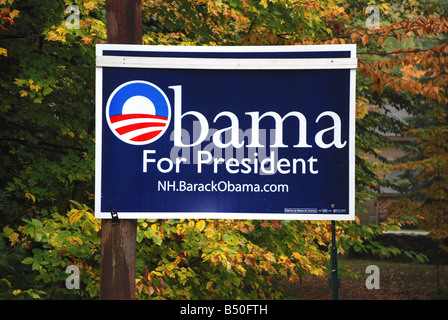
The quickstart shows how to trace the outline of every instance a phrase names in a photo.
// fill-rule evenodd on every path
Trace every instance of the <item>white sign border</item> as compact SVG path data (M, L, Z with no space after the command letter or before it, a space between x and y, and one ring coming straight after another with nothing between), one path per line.
M349 136L349 214L308 214L262 213L210 212L118 212L119 219L230 219L253 220L355 220L355 148L356 74L357 61L356 56L356 44L341 45L265 46L238 46L234 47L216 46L158 46L107 44L98 44L96 48L97 61L96 70L96 97L95 102L96 106L95 167L95 217L101 219L112 219L111 212L101 212L102 132L102 112L103 67L113 67L166 68L171 60L171 68L180 69L194 69L273 70L286 70L350 69ZM102 55L107 50L145 52L162 52L243 53L308 52L323 52L350 51L350 58L282 59L248 59L171 58L121 57ZM176 63L177 59L183 59L182 63Z

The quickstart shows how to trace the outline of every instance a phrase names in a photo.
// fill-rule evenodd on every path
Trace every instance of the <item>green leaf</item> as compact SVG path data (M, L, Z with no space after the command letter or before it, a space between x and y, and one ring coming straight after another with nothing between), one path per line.
M35 238L37 242L40 242L42 239L42 233L40 233L36 232L35 234Z
M424 261L427 260L429 259L424 255L422 254L419 254L415 257L422 263L426 262Z
M84 209L83 206L84 205L82 205L78 202L74 200L68 200L73 204L80 210Z
M238 237L234 235L224 234L222 237L225 242L230 245L236 245L240 242L239 241Z
M160 246L162 243L162 239L156 236L153 236L152 238L155 244Z
M32 219L32 224L37 228L42 228L43 226L43 224L41 223L42 222L36 219Z
M28 265L33 263L34 262L34 258L32 257L29 257L25 258L23 261L22 259L22 263Z

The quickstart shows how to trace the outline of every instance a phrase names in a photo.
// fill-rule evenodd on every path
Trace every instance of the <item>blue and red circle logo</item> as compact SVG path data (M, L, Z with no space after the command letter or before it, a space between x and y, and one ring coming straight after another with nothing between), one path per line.
M164 92L158 87L150 82L142 81L130 81L121 85L114 90L107 101L106 110L106 118L110 129L120 140L126 143L136 145L143 145L151 143L155 141L163 135L169 125L171 114L171 109L169 101Z

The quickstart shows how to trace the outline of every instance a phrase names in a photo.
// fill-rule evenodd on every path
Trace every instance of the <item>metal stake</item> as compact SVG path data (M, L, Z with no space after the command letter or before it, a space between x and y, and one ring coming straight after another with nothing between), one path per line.
M338 277L338 257L336 242L335 222L334 219L331 223L332 233L332 241L330 249L330 253L331 265L330 264L331 270L331 278L329 278L329 286L331 289L332 299L334 300L338 300L339 298L339 294L340 280Z

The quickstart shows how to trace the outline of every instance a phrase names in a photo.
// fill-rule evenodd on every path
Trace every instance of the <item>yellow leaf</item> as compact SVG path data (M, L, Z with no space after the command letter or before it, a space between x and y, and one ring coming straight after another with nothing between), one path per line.
M19 239L19 234L14 232L14 230L8 226L7 226L3 228L3 231L5 234L9 239L11 243L11 246L13 246L21 241Z
M7 279L4 278L0 279L0 281L1 281L5 282L8 287L11 287L11 284Z
M311 274L319 276L320 275L323 273L323 270L319 268L312 268L310 271Z
M246 270L243 266L239 265L237 265L235 266L237 270L241 275L245 276L246 274Z
M78 210L72 210L73 214L70 216L69 221L71 225L75 224L82 216L82 211Z
M0 56L3 55L4 56L8 56L7 53L7 49L3 48L0 47Z
M19 10L13 10L13 11L9 13L9 17L12 19L13 19L18 16L19 16Z
M356 107L356 118L358 119L362 119L369 113L369 109L368 105L364 104L361 104Z
M30 85L30 89L33 90L35 90L37 92L42 88L38 85L34 84L34 81L33 80L29 80Z
M34 203L36 202L36 199L34 195L28 192L26 194L26 198L30 200Z
M203 220L201 220L197 222L195 227L198 232L199 232L203 231L206 225L205 221Z
M180 225L177 225L176 229L176 233L179 235L183 235L181 234L185 233L185 229L182 225L178 224Z
M93 10L93 9L97 8L98 4L94 1L90 1L86 3L84 3L84 7L89 10Z
M213 281L209 281L206 286L206 288L207 290L211 290L213 286Z
M56 28L56 32L61 35L66 31L66 27L65 24L64 24L60 25L60 26Z
M19 86L24 86L22 85L26 84L26 80L22 79L20 79L16 78L14 82L15 84Z
M95 216L89 212L86 212L86 214L90 221L95 222L96 220Z

